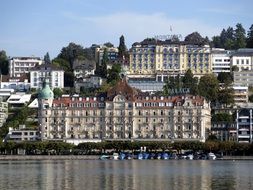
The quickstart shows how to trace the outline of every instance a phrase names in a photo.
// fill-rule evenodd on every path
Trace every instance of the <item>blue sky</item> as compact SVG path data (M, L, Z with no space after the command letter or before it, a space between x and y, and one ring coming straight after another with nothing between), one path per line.
M176 34L181 34L183 37L188 34L195 31L199 31L202 36L207 36L211 37L220 33L222 29L230 26L234 27L237 23L242 23L247 32L247 30L253 22L253 16L252 12L253 0L148 0L64 0L1 0L0 23L0 48L6 51L8 56L29 56L33 55L43 57L48 51L52 59L58 55L62 47L66 46L71 42L79 44L84 47L88 47L92 44L102 44L109 41L118 46L119 42L119 38L123 33L128 49L135 41L140 41L147 37L154 37L155 35ZM171 25L172 31L169 30Z

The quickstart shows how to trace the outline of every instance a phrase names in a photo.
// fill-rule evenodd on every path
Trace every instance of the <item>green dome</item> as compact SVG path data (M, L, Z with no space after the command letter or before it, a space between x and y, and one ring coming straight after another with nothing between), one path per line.
M45 82L43 82L43 87L40 91L38 95L38 98L43 99L52 99L54 98L54 94L52 90L50 89L49 85Z

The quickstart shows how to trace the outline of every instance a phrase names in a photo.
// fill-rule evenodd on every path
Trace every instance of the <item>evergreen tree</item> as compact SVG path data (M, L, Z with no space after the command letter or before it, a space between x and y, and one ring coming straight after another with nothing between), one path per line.
M253 23L249 29L249 30L247 34L247 43L246 47L249 48L253 48Z
M199 90L199 94L204 97L209 101L214 102L217 100L218 95L219 83L216 77L212 74L207 74L203 76L200 79L198 87Z
M190 69L189 69L182 78L183 88L188 88L190 89L190 93L194 95L198 94L198 79L196 78L194 78L194 76L191 71Z
M114 64L111 69L108 70L108 77L107 82L110 83L115 84L119 79L120 81L120 76L121 68L120 64Z
M8 73L8 59L5 51L3 50L1 51L0 52L0 74L7 75Z
M235 49L244 48L246 47L246 38L245 33L246 33L244 28L243 28L242 24L238 23L236 26L235 33L235 38L234 47Z
M212 47L217 48L222 48L222 46L220 36L213 36L212 39Z
M44 57L44 63L46 64L50 64L51 62L50 57L48 51Z
M127 48L126 48L124 36L122 35L120 38L119 46L118 49L119 49L118 56L119 58L123 59L123 57L125 57L127 53Z
M107 48L105 48L104 51L101 63L101 67L100 76L104 78L108 77L107 76L107 65L109 61Z

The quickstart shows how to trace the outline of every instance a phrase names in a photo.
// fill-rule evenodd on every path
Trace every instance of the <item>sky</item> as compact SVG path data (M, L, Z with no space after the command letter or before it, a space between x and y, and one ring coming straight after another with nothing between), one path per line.
M149 0L1 0L0 17L0 50L5 50L8 56L36 56L43 57L48 51L51 58L56 57L60 52L62 48L67 46L71 41L84 47L89 47L93 44L102 44L110 42L117 46L119 45L119 36L124 35L126 44L129 49L134 42L138 42L148 37L153 37L159 35L165 35L178 34L184 37L193 32L197 31L203 36L207 36L210 38L215 35L219 35L222 29L230 26L235 27L236 23L241 23L247 31L253 23L253 16L252 12L253 0Z

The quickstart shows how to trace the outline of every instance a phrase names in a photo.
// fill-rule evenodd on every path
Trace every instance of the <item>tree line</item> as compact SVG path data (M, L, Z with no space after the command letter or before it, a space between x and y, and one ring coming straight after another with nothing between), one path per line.
M176 75L178 76L173 76L169 77L164 87L163 92L164 95L173 95L174 89L188 88L190 90L190 94L195 95L199 95L205 97L207 101L211 102L211 105L215 105L218 103L225 106L230 105L234 103L233 94L233 89L229 86L233 83L232 76L228 73L220 73L217 78L214 74L207 74L203 76L199 79L195 77L192 73L190 69L188 69L184 76ZM219 88L219 83L224 83L223 88Z
M141 149L141 147L146 147L146 152L175 152L179 154L184 150L188 151L197 152L203 152L207 153L209 152L220 153L224 155L253 155L253 144L249 143L240 143L229 141L224 142L208 140L204 143L196 141L190 142L185 141L173 142L165 141L147 142L137 141L133 142L127 141L121 141L105 142L93 143L89 142L85 143L80 143L78 146L64 142L50 141L24 142L20 142L18 143L14 142L0 143L0 154L17 154L19 149L25 150L25 154L30 155L47 155L51 154L56 155L73 155L84 154L86 155L103 154L107 152L124 152L128 151L133 152L139 152Z

